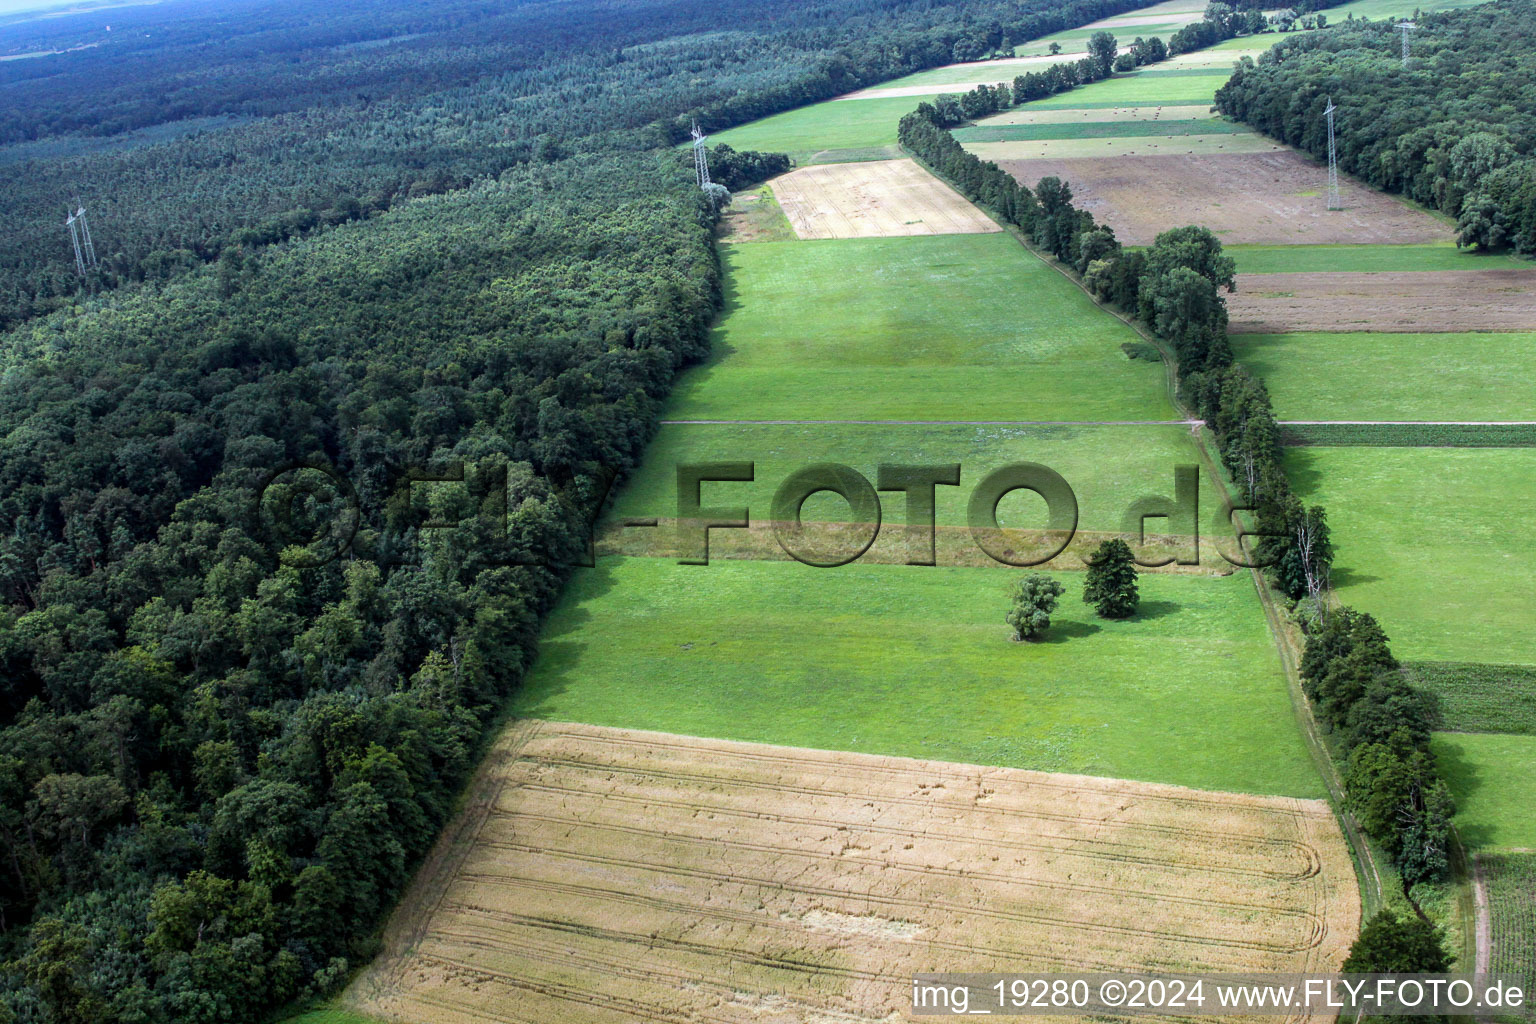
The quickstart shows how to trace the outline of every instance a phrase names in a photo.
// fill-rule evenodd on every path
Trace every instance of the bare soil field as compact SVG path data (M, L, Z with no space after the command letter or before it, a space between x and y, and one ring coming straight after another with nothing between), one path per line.
M911 973L932 970L1335 970L1355 932L1359 906L1351 863L1326 803L1240 796L1113 780L780 747L524 720L503 735L476 784L469 808L439 844L389 925L384 955L347 992L354 1008L382 1019L440 1024L578 1024L637 1021L826 1024L909 1020Z
M800 239L877 237L998 232L1002 228L911 159L804 166L770 181L776 199Z
M1536 329L1536 270L1501 270L1358 273L1299 273L1237 276L1238 292L1227 297L1233 333L1337 332L1342 331L1415 332L1510 331Z
M981 158L1002 164L1023 161L1087 158L1093 159L1179 155L1199 156L1279 152L1284 149L1284 145L1258 132L1238 134L1216 134L1007 141L989 142L966 142L963 147Z
M1117 159L1073 158L1011 161L1002 165L1028 186L1051 174L1071 183L1076 202L1113 227L1122 242L1133 245L1149 245L1166 226L1193 223L1209 226L1226 244L1420 243L1445 240L1451 230L1427 214L1348 179L1341 180L1343 211L1325 210L1326 169L1291 149L1236 155L1167 155Z

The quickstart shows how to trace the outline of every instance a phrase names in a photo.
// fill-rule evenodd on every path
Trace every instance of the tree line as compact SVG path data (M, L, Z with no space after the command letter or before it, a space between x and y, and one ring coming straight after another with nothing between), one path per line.
M1337 106L1337 149L1340 168L1377 187L1406 196L1458 219L1458 245L1536 253L1536 164L1532 155L1536 126L1536 56L1527 43L1536 31L1536 5L1529 0L1497 0L1466 10L1421 15L1412 36L1412 57L1407 67L1402 64L1399 32L1392 21L1349 20L1315 33L1283 40L1256 62L1245 61L1216 95L1221 111L1321 158L1326 158L1326 131L1322 111L1330 96Z
M1308 638L1301 672L1304 689L1323 727L1338 736L1333 751L1341 761L1349 803L1367 832L1395 862L1406 894L1420 882L1438 880L1446 871L1452 804L1428 743L1438 714L1432 694L1412 686L1397 668L1382 630L1368 614L1330 606L1329 582L1333 553L1325 508L1305 505L1292 489L1283 469L1280 433L1265 384L1234 359L1226 337L1227 313L1222 291L1235 288L1235 265L1210 230L1193 225L1162 232L1146 250L1125 250L1110 227L1072 204L1071 186L1053 177L1042 178L1031 191L995 164L966 151L935 119L927 103L901 120L901 145L968 196L1019 229L1035 246L1076 270L1092 295L1135 316L1173 351L1180 397L1210 428L1223 464L1256 520L1257 550L1271 584L1293 601ZM1018 592L1009 622L1022 637L1047 619L1055 595L1038 582ZM1390 946L1383 934L1415 940L1418 925L1385 915L1371 941Z

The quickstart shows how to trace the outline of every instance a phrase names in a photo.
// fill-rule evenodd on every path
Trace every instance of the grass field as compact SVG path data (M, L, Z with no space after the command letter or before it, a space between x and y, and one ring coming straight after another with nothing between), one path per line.
M1530 506L1531 454L1530 449L1352 448L1289 448L1285 464L1293 485L1306 502L1326 505L1336 552L1333 581L1342 602L1375 614L1391 637L1396 656L1407 661L1468 661L1523 664L1536 663L1536 650L1529 641L1531 609L1536 603L1536 578L1529 569L1536 561L1536 533L1514 526Z
M1120 75L1032 102L1031 106L1043 109L1056 108L1089 108L1110 105L1131 104L1142 106L1206 103L1214 102L1215 91L1231 77L1228 70L1214 70L1209 72L1172 77L1154 77L1142 72Z
M836 462L852 466L873 483L880 463L918 465L961 464L961 486L940 486L936 492L936 520L940 525L963 526L966 520L966 503L975 484L994 468L1018 461L1040 462L1062 475L1073 488L1079 507L1079 528L1089 532L1118 530L1124 511L1147 493L1174 493L1174 466L1198 461L1187 428L1176 426L989 426L853 424L790 424L746 425L693 424L662 426L640 470L615 499L615 517L676 516L676 465L693 463L749 460L756 463L755 482L705 484L705 505L747 505L756 519L768 519L774 491L791 472L814 462ZM1037 498L1022 495L1006 499L1000 513L1004 526L1033 525L1036 517L1023 515L1045 506ZM882 496L887 526L905 523L904 497L893 492ZM831 495L824 507L841 520L848 506ZM805 518L816 521L808 502Z
M727 305L715 333L711 358L681 378L666 415L679 419L1173 419L1163 388L1164 370L1159 363L1127 359L1119 346L1140 340L1132 330L1102 312L1078 289L1004 233L877 239L824 240L728 246Z
M1463 9L1478 6L1487 0L1414 0L1356 0L1350 3L1321 11L1332 24L1350 17L1374 19L1411 17L1415 12L1433 12Z
M1424 420L1536 420L1536 333L1392 334L1355 332L1336 334L1233 335L1231 341L1236 357L1267 383L1279 419Z
M720 1024L798 1024L910 1020L912 975L923 970L1312 971L1332 969L1356 933L1359 905L1349 858L1327 804L916 760L716 741L573 724L517 722L500 738L471 794L471 806L414 884L385 937L385 952L351 990L351 1001L391 1019L463 1024L502 1020L595 1024L706 1020Z
M1014 573L989 569L863 565L818 570L792 562L717 562L688 567L663 559L611 558L577 574L546 626L539 660L515 705L518 715L731 739L1079 773L1233 791L1318 798L1322 785L1294 726L1284 679L1249 577L1142 576L1142 612L1126 622L1102 622L1080 600L1081 574L1062 574L1066 588L1047 643L1012 643L1003 618Z
M1456 801L1455 825L1464 843L1478 850L1518 849L1531 850L1536 844L1536 736L1438 733L1432 743L1443 775Z
M1342 245L1225 245L1224 252L1234 258L1239 273L1259 274L1323 272L1376 272L1501 269L1530 265L1508 255L1456 248L1452 242L1439 244L1400 245L1384 244Z
M378 1018L364 1015L348 1009L319 1009L305 1012L297 1016L284 1019L280 1024L384 1024Z
M909 96L841 102L826 102L798 108L721 132L710 137L710 145L727 144L738 150L787 152L799 163L810 162L818 151L833 149L853 149L889 146L896 144L898 123L901 117L915 109L920 101Z
M1484 664L1453 662L1410 662L1402 666L1407 678L1415 685L1433 692L1439 697L1443 728L1449 732L1492 733L1536 735L1536 666Z

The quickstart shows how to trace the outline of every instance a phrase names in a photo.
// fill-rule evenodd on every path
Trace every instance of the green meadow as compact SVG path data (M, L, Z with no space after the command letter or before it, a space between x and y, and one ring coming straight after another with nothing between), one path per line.
M519 715L703 736L1118 777L1232 791L1320 798L1324 792L1297 730L1280 665L1247 573L1223 577L1143 575L1141 612L1122 623L1099 620L1081 600L1082 574L1060 574L1066 589L1046 641L1014 644L1003 618L1015 572L996 568L927 568L858 564L822 570L786 561L717 561L698 567L652 558L603 558L594 569L579 570L546 625L539 659L515 704Z
M1004 233L755 243L722 247L728 273L726 304L708 362L682 376L666 415L673 419L847 419L1106 420L1175 418L1165 396L1163 365L1154 361L1128 359L1120 347L1140 340L1130 328L1099 310L1083 292Z
M1350 3L1322 11L1331 24L1351 16L1357 19L1366 18L1377 20L1384 18L1410 18L1417 12L1433 12L1463 9L1480 5L1487 0L1356 0Z
M1436 733L1433 744L1442 774L1451 789L1457 808L1454 821L1464 844L1479 849L1536 849L1536 736Z
M1032 102L1031 106L1037 109L1060 108L1097 108L1109 106L1134 105L1142 106L1214 103L1214 93L1231 75L1225 69L1173 77L1155 77L1142 72L1120 75Z
M897 127L901 117L917 108L923 97L894 97L824 102L787 111L709 136L711 145L727 144L738 150L753 150L789 153L798 163L809 163L819 151L834 149L855 149L889 146L897 143Z
M1396 655L1403 660L1536 664L1536 646L1531 643L1531 609L1536 606L1536 534L1520 525L1529 519L1531 484L1536 477L1530 449L1376 448L1289 448L1286 458L1287 473L1302 499L1327 506L1335 550L1333 583L1343 603L1375 614L1389 635Z
M1528 264L1503 254L1456 248L1452 242L1440 244L1280 245L1225 245L1224 252L1234 258L1239 273L1258 274L1330 272L1378 272L1507 269Z
M1350 333L1331 334L1235 335L1230 339L1236 357L1267 383L1279 419L1362 420L1536 420L1536 333Z
M643 466L615 500L615 517L673 517L677 509L676 466L706 462L753 461L755 481L705 483L703 504L750 508L753 519L768 519L775 489L793 472L811 463L833 462L851 466L874 484L879 464L935 465L960 463L961 486L941 486L936 489L936 521L941 525L965 525L967 501L975 484L994 468L1022 461L1038 462L1058 472L1073 489L1079 508L1079 528L1086 531L1118 531L1126 511L1141 497L1173 494L1175 466L1198 462L1188 429L1177 426L959 426L803 423L758 425L685 424L663 426L647 452ZM1024 491L1006 498L999 519L1004 527L1034 528L1044 522L1044 502ZM898 492L881 495L885 521L893 526L906 521L904 498ZM848 506L838 497L827 495L826 516L816 517L807 503L806 518L845 522ZM1203 533L1212 517L1208 514L1201 523Z

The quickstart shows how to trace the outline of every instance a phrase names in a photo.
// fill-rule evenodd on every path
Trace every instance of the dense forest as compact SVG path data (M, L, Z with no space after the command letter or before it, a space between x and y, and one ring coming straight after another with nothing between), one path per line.
M577 562L607 487L634 464L677 369L703 356L721 288L711 237L716 210L674 145L692 115L711 127L1128 8L1128 2L1030 3L855 0L474 5L223 4L213 20L199 4L114 9L111 42L93 35L103 13L14 24L0 31L3 50L98 47L0 64L10 137L0 201L11 224L0 280L12 325L0 345L0 851L0 1022L257 1022L285 1001L332 988L373 951L376 925L443 822L501 704L533 658L540 620ZM64 183L82 189L105 266L75 295L60 200ZM719 153L721 169L742 184L784 165L775 154Z
M691 116L711 131L941 63L992 55L1019 41L1138 7L1142 0L973 0L831 0L790 4L768 0L583 0L579 10L535 2L364 3L275 0L226 8L174 1L0 27L0 54L88 48L0 63L0 218L11 228L0 242L0 328L64 306L78 292L168 279L237 246L266 244L376 213L402 200L456 188L519 164L614 148L641 150L683 139ZM79 199L88 210L102 269L81 283L63 224L67 204Z
M1460 244L1536 252L1536 58L1529 41L1536 36L1536 4L1531 0L1500 0L1467 10L1423 15L1412 34L1412 59L1403 67L1400 35L1393 22L1345 21L1320 32L1285 39L1255 63L1245 62L1216 96L1220 110L1321 158L1326 158L1326 128L1322 112L1329 96L1337 106L1337 149L1341 168L1378 187L1403 194L1458 219Z

